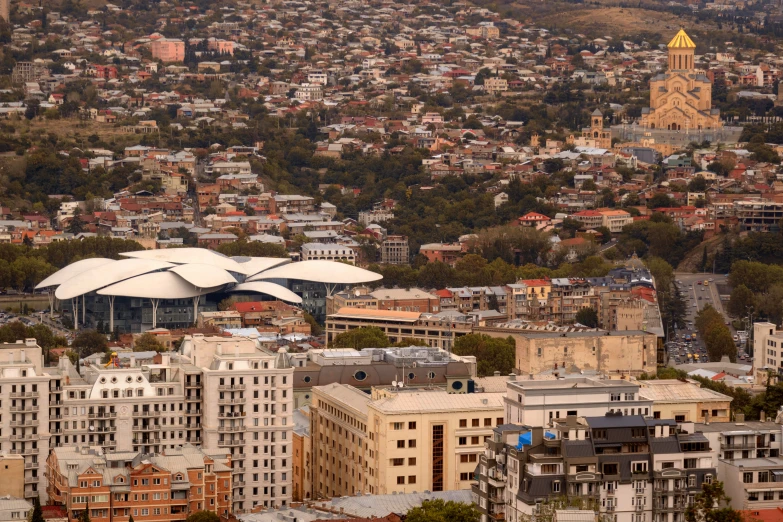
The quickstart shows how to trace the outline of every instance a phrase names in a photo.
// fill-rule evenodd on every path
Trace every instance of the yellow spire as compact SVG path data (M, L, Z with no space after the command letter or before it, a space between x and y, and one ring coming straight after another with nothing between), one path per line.
M668 44L668 48L681 49L695 49L696 45L686 33L684 29L680 29L680 30Z

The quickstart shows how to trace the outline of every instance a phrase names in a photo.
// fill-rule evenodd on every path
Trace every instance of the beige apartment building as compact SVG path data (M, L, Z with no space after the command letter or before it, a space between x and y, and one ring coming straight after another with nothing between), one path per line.
M587 331L565 332L527 332L515 331L507 328L479 327L475 331L495 337L514 337L516 344L516 373L523 375L533 375L544 372L556 372L565 368L566 372L588 370L613 374L629 373L633 375L656 372L658 336L641 331Z
M65 356L56 367L44 367L41 349L33 339L0 345L0 389L10 397L0 403L0 452L24 457L24 497L47 499L46 459L51 448L80 445L100 448L104 452L160 453L189 443L207 450L225 450L231 455L233 512L245 512L256 506L285 507L291 500L291 470L293 394L293 370L284 351L276 354L265 349L253 339L194 336L185 338L180 351L156 355L153 361L138 361L133 357L117 366L84 363L79 373Z
M663 379L659 380L639 380L640 395L653 401L653 418L673 419L679 423L686 422L730 422L730 405L732 398L726 395L704 388L696 381L682 381L674 379Z
M408 311L376 310L344 307L326 318L326 345L341 333L358 328L372 326L380 328L389 338L392 344L408 337L422 340L429 346L450 350L456 337L472 333L474 323L458 321L452 318L442 318L431 314Z
M503 393L454 394L439 390L397 388L376 388L368 395L349 385L331 384L313 389L313 403L311 407L313 491L313 499L358 494L399 494L425 490L434 491L469 489L485 439L490 436L494 427L503 424Z

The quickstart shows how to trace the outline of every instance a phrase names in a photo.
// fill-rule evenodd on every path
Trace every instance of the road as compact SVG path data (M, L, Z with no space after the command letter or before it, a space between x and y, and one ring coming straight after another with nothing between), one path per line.
M688 362L690 354L692 361L695 355L699 356L700 360L707 361L706 349L694 325L696 314L710 304L723 315L727 324L729 319L725 312L719 293L718 285L727 285L727 277L722 274L692 274L675 274L675 281L686 303L686 324L678 326L668 346L670 358L674 358L676 364ZM689 343L685 342L686 336L692 336L697 334L697 341ZM730 329L734 335L734 329L729 325Z

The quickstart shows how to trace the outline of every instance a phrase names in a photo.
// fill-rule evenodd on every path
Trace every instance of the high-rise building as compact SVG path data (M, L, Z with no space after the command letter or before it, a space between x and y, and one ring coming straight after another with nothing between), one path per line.
M284 351L274 354L247 338L206 337L196 335L185 338L179 352L158 354L152 364L135 361L133 356L127 364L113 361L106 365L84 364L79 373L67 358L61 358L57 367L44 367L41 349L33 339L0 345L0 393L8 393L9 400L0 401L0 451L24 456L24 497L46 496L45 460L51 448L82 446L98 447L103 452L161 453L189 443L208 451L225 450L231 457L233 512L249 511L253 506L285 507L291 500L291 475L293 388L293 370Z
M359 494L398 494L419 491L444 491L470 488L473 476L485 439L491 435L494 427L503 423L503 393L449 393L443 390L414 389L393 387L373 389L372 395L368 395L349 385L332 384L314 388L311 408L312 472L313 499Z

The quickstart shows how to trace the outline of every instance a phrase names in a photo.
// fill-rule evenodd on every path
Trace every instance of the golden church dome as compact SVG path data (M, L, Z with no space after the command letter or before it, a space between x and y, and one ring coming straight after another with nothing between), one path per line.
M686 33L684 29L680 29L680 30L669 43L668 46L669 49L695 49L696 45Z

